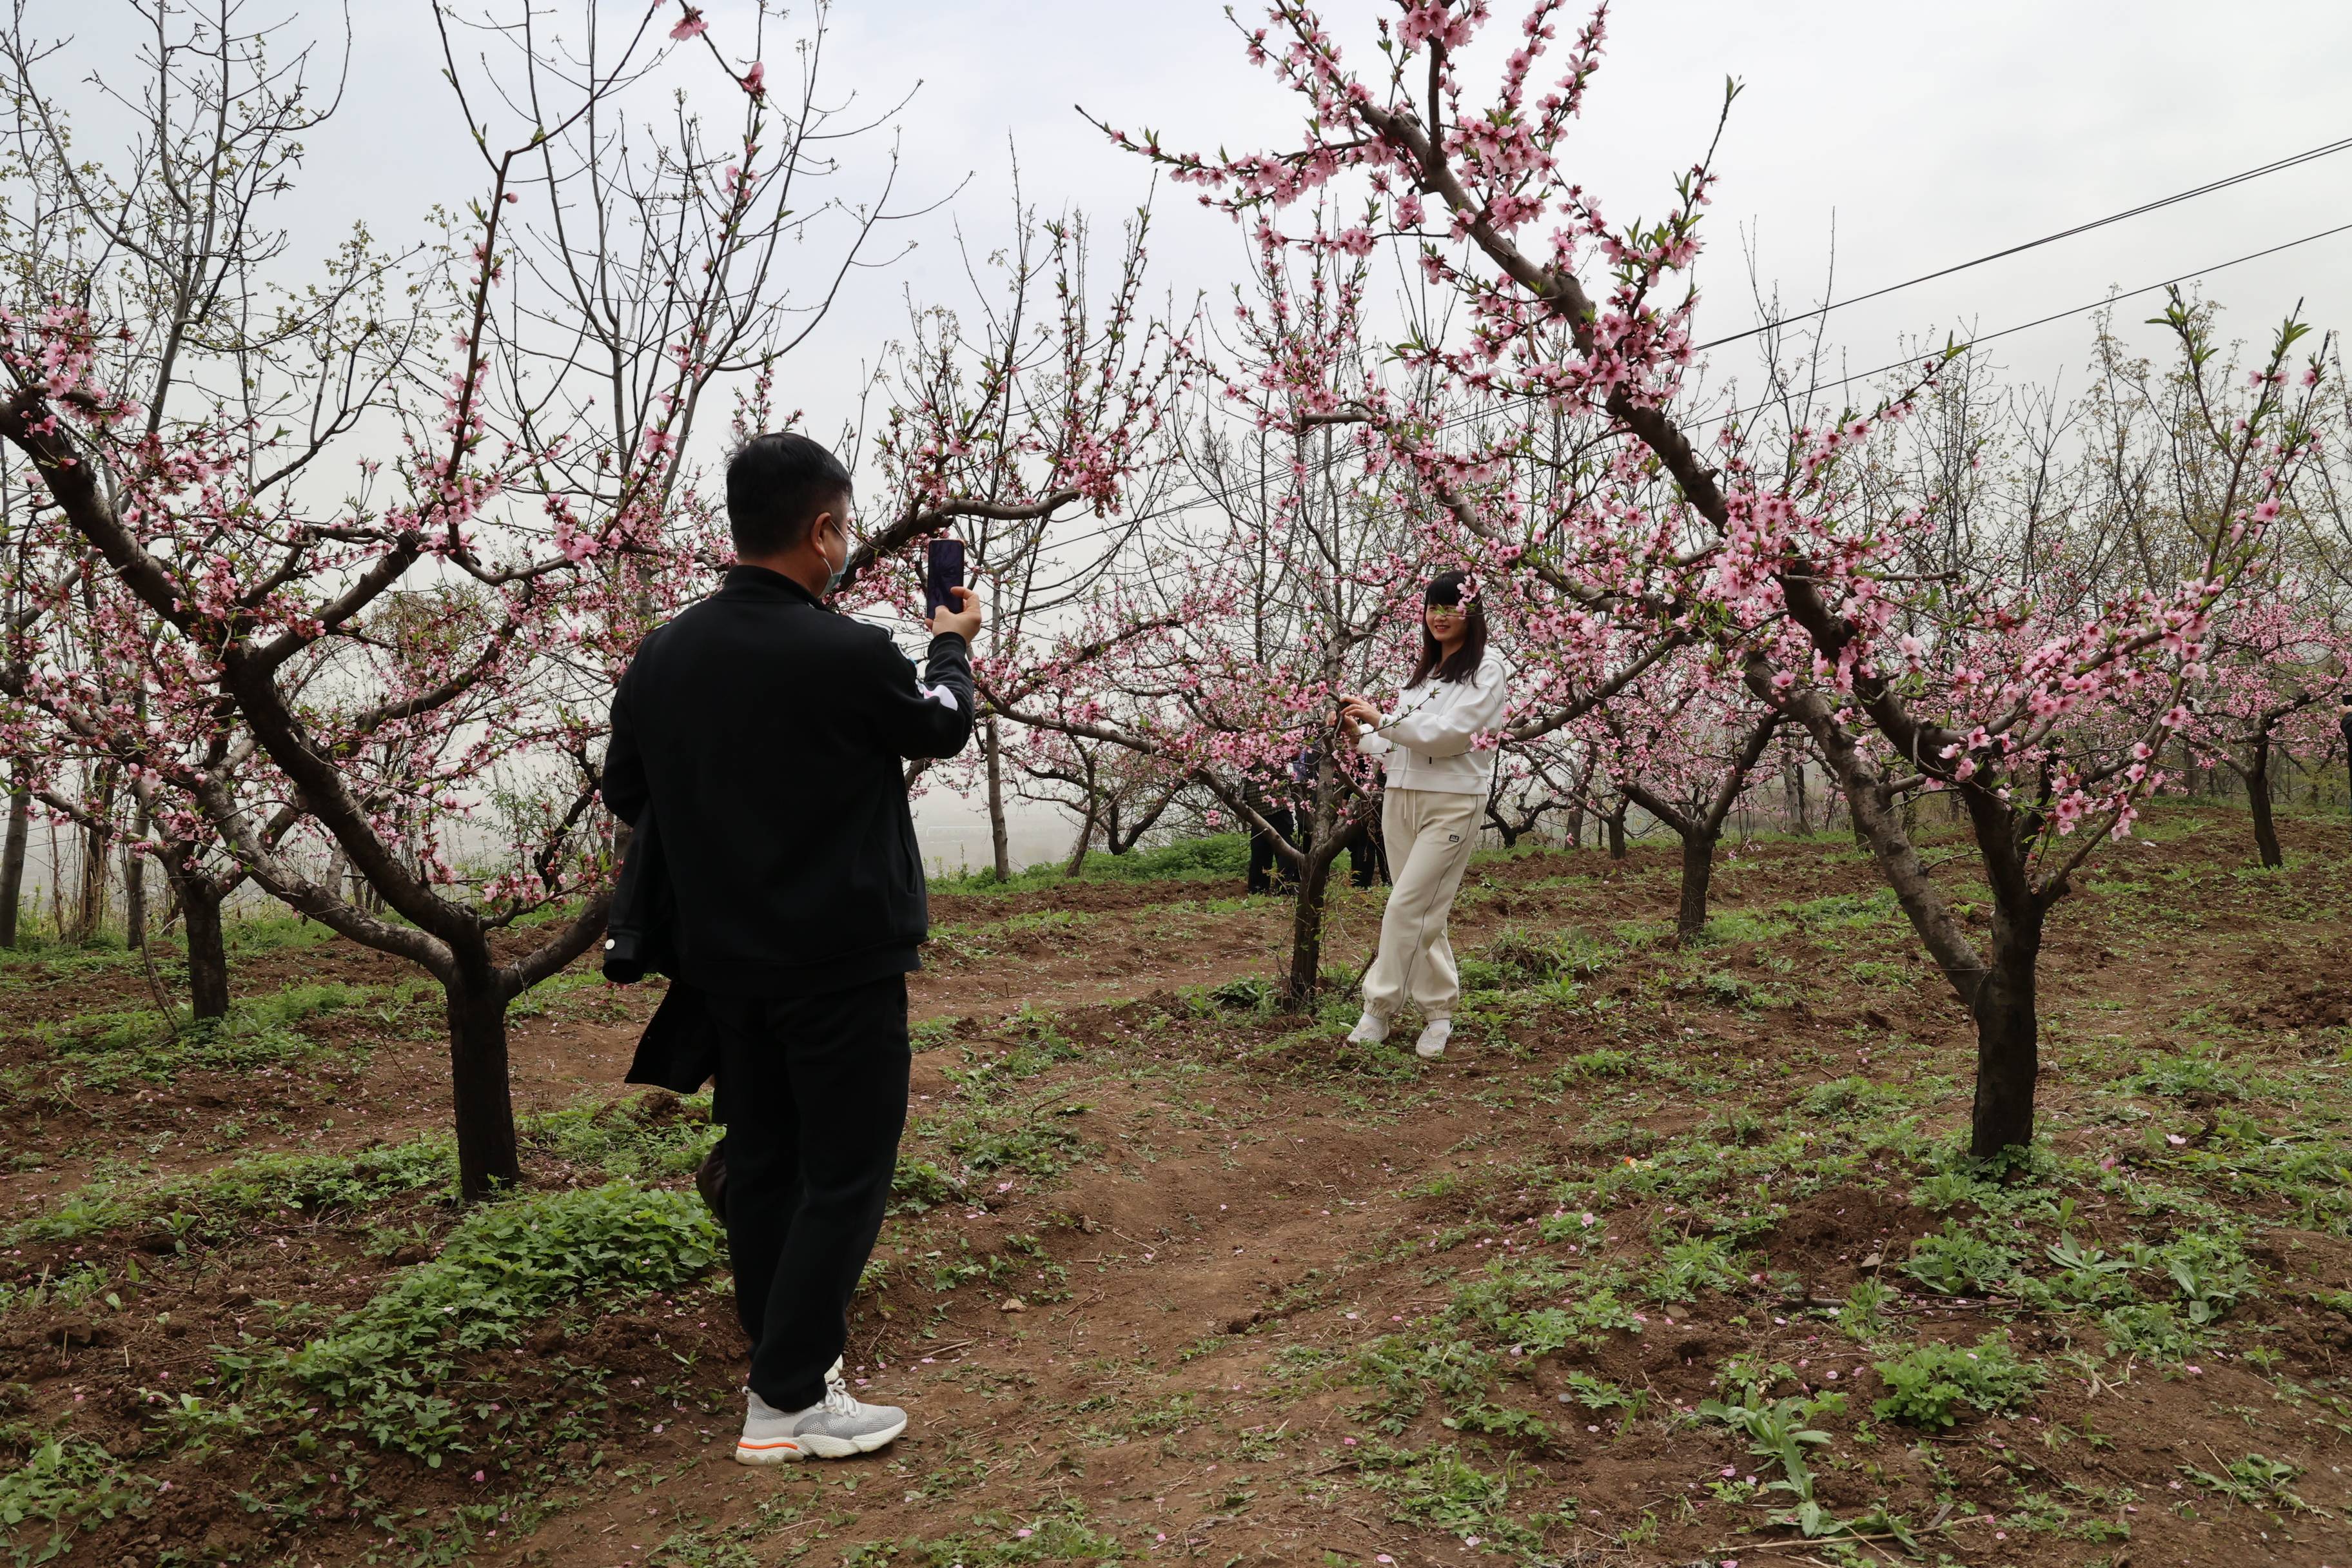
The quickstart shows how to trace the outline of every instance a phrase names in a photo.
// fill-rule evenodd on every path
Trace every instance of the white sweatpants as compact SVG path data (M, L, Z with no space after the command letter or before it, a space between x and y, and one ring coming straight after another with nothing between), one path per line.
M1459 994L1458 972L1446 933L1450 908L1465 872L1485 803L1485 795L1390 787L1385 793L1381 819L1393 884L1382 918L1379 952L1363 984L1364 1010L1382 1018L1393 1017L1408 996L1428 1020L1450 1017Z

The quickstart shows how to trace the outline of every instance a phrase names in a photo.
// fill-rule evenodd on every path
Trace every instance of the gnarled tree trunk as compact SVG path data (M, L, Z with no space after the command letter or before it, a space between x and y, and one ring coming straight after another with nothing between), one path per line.
M223 894L204 877L183 874L173 878L186 938L191 1013L198 1020L226 1017L230 1006L229 978L222 916Z
M2250 760L2242 773L2249 798L2253 834L2261 864L2268 868L2283 868L2284 857L2276 832L2272 798L2272 737L2266 731L2254 735L2250 747Z
M1686 944L1700 936L1707 921L1713 860L1719 835L1696 831L1681 836L1681 868L1677 921L1677 940Z
M1297 878L1294 895L1291 950L1279 1000L1287 1011L1311 1012L1319 988L1322 927L1329 872L1334 857L1330 853L1308 854L1305 869Z
M146 858L137 847L144 841L151 823L143 803L136 809L132 839L122 850L122 871L125 886L125 937L127 949L137 952L144 947L148 918L145 877Z
M520 1180L519 1149L509 1086L507 1009L512 991L491 963L486 942L478 953L462 955L443 980L448 1024L454 1117L463 1202L474 1204Z
M1990 959L1969 1007L1979 1034L1978 1066L1971 1123L1970 1153L1990 1160L2011 1148L2029 1148L2033 1139L2035 1087L2039 1066L2036 981L2043 914L2030 900L2023 909L2008 909L1996 900Z

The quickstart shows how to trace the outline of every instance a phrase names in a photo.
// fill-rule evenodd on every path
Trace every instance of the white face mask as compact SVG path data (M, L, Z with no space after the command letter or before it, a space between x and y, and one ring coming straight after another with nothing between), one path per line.
M840 541L841 555L838 563L832 563L825 591L829 595L837 589L844 577L852 552L845 523L836 518L834 523L835 533Z

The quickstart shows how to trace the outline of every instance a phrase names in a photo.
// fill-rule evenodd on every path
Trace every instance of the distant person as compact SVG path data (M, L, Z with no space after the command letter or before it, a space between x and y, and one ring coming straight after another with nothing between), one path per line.
M856 1400L841 1376L848 1304L880 1230L905 1121L910 1065L906 980L928 935L926 886L908 808L901 759L951 757L968 742L976 703L968 655L982 609L967 589L933 617L927 667L920 678L887 633L833 612L824 602L851 557L852 476L824 446L793 433L750 439L727 466L727 506L737 559L719 592L648 635L617 688L603 787L609 806L638 829L656 822L675 910L669 973L704 995L717 1058L718 1105L727 1126L723 1208L740 1319L752 1344L746 1419L734 1456L744 1464L845 1458L880 1448L905 1429L906 1412Z
M1451 904L1463 878L1492 783L1496 753L1474 749L1475 740L1497 729L1509 701L1506 671L1500 657L1488 652L1486 619L1462 573L1449 571L1431 580L1425 591L1420 656L1393 715L1382 716L1368 697L1344 697L1338 722L1361 752L1382 757L1386 777L1381 825L1393 884L1383 915L1378 954L1364 981L1362 1016L1349 1037L1351 1043L1372 1044L1386 1038L1391 1020L1409 997L1425 1022L1414 1049L1423 1059L1442 1057L1451 1034L1451 1015L1459 996L1458 972L1446 933Z
M1345 841L1352 885L1360 889L1370 889L1380 880L1391 880L1390 872L1379 817L1383 805L1384 792L1375 792L1370 803L1370 818L1357 824Z
M1248 860L1244 892L1251 896L1269 894L1292 881L1290 868L1281 856L1276 836L1297 843L1299 817L1286 796L1268 792L1249 784L1247 801L1265 826L1244 819L1248 830Z

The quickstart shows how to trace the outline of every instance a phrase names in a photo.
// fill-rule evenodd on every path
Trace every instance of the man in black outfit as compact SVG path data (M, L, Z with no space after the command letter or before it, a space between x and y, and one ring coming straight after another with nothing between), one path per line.
M919 677L886 632L832 612L823 601L849 560L852 477L823 446L793 433L754 437L730 460L726 500L738 561L719 591L647 636L616 691L603 786L608 805L635 826L655 818L676 905L674 979L707 994L727 1152L726 1224L740 1317L753 1344L747 1419L735 1458L749 1465L872 1452L904 1430L905 1412L855 1400L839 1375L848 1303L880 1230L906 1114L910 1058L905 977L928 935L926 888L900 759L950 757L967 743L975 710L968 652L982 615L969 590L935 616L926 670Z

